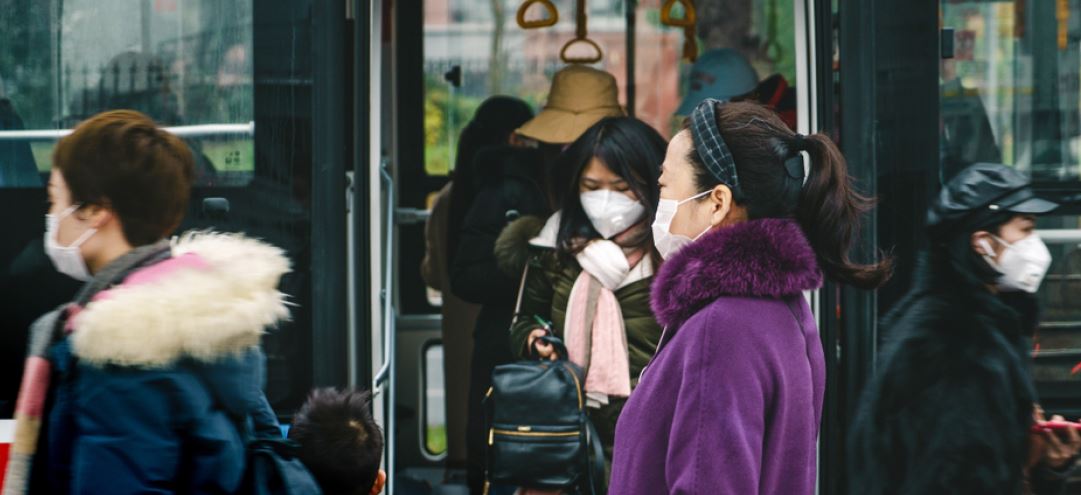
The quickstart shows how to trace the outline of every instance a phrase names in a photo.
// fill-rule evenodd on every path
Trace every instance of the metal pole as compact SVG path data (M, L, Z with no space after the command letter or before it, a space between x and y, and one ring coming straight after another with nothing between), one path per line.
M627 115L634 118L636 111L636 24L638 0L626 0L625 4L626 34L626 106Z
M151 53L151 28L150 24L151 12L151 0L143 0L140 5L141 11L140 22L141 20L141 50L143 54L147 54Z
M165 127L164 130L182 138L195 138L213 136L227 136L250 137L254 136L255 126L254 121L244 124L211 124ZM72 133L74 129L39 129L35 130L22 130L0 131L0 141L47 141L58 140Z
M386 437L387 458L385 463L387 467L387 494L393 494L395 470L396 444L396 375L395 357L396 349L394 295L393 285L394 239L395 183L388 169L384 168L381 173L387 188L386 196L387 200L386 211L384 283L383 295L384 333L384 365L376 376L373 389L377 390L385 381L387 413L383 423Z

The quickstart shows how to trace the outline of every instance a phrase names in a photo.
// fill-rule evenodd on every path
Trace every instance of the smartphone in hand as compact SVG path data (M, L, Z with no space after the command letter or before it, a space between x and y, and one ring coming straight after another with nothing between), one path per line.
M1065 421L1039 421L1032 425L1031 431L1034 433L1038 433L1042 431L1057 431L1064 432L1073 429L1081 431L1081 423Z

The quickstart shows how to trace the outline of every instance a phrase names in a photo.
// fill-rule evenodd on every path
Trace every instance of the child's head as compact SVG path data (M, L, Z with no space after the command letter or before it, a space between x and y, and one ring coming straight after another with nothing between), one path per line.
M347 390L341 391L330 388L313 390L307 401L298 413L289 432L289 438L299 443L299 458L311 472L326 495L375 495L381 492L386 480L386 474L379 469L383 450L383 434L375 423L369 410L370 394Z

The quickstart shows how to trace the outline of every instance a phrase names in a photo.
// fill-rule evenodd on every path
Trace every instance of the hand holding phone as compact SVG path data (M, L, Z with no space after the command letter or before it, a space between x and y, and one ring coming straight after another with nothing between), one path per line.
M1063 420L1052 420L1048 421L1038 421L1034 423L1031 429L1032 433L1049 432L1067 432L1072 429L1081 432L1081 423L1065 421Z

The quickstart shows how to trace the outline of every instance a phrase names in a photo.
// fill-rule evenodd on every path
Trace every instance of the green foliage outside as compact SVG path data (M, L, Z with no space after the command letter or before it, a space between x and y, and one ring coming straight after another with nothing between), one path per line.
M430 454L439 455L447 451L447 447L446 430L445 425L427 425L425 443L427 449Z
M453 163L456 152L457 138L483 100L479 97L466 96L459 94L452 95L448 84L437 77L428 74L426 81L424 126L425 136L425 169L427 174L433 176L447 176L453 168Z
M230 140L210 141L201 143L201 151L209 160L218 172L254 172L254 141L250 138ZM56 142L31 142L31 150L39 172L46 172L50 170L53 150Z
M254 172L254 142L252 138L223 141L214 141L204 142L201 147L202 152L219 172Z

